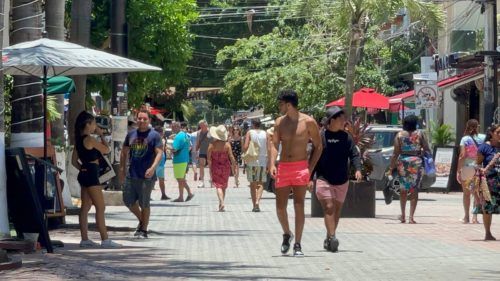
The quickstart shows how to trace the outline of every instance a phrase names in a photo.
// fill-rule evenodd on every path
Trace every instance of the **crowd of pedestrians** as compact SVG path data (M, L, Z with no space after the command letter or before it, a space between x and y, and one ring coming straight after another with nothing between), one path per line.
M258 119L251 120L251 126L243 135L240 126L209 126L205 120L199 121L197 130L189 131L186 123L175 122L171 124L172 134L167 139L162 127L151 128L150 117L147 111L137 113L136 128L131 128L124 141L120 159L119 180L123 185L123 201L138 221L134 237L147 238L150 212L151 191L158 180L161 193L161 200L168 200L165 184L165 165L168 155L172 155L173 173L178 185L178 197L172 202L184 202L192 200L195 195L186 180L186 174L191 167L197 188L214 187L219 203L217 210L223 213L226 209L226 193L231 175L235 178L235 187L239 187L240 167L246 173L252 202L252 212L260 212L263 191L267 181L274 181L274 191L276 195L276 215L283 231L281 253L286 254L293 248L293 256L303 256L301 241L305 220L304 203L307 190L314 191L323 209L326 235L323 248L336 253L340 245L337 234L342 208L348 192L350 169L355 180L360 181L365 177L362 173L362 157L353 137L346 128L348 119L343 110L336 106L328 108L320 125L312 117L298 111L298 94L292 90L286 90L279 93L277 100L280 117L275 120L275 125L266 132ZM469 223L472 203L472 223L478 223L477 214L482 214L486 240L496 240L490 230L493 214L500 214L500 128L497 124L489 127L486 135L479 134L479 123L475 120L468 120L461 143L457 171L457 180L463 188L464 223ZM80 170L78 180L82 188L82 207L80 215L81 247L90 247L97 244L87 238L87 214L93 204L96 208L96 221L102 240L101 245L105 247L117 247L121 246L108 238L104 218L104 205L101 184L98 179L98 160L100 155L110 153L107 144L89 136L93 134L101 135L92 115L82 111L76 122L75 150L72 163ZM431 154L429 143L424 133L418 129L418 117L408 116L403 119L402 130L396 134L394 141L394 151L387 174L395 178L399 188L401 209L400 222L406 223L406 202L410 201L409 223L414 224L419 191L424 173L424 154ZM289 198L293 198L295 217L293 232L289 223L287 209Z

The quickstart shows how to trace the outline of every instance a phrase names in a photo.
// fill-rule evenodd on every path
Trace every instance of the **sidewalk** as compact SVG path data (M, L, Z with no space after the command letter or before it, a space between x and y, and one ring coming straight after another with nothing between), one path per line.
M309 280L403 280L477 280L500 279L500 241L483 242L483 225L464 225L459 222L462 212L461 193L450 194L422 193L415 219L418 225L402 224L396 219L399 213L399 201L395 201L390 205L385 205L381 191L377 193L377 217L373 219L342 219L339 227L340 253L325 252L322 247L325 232L322 218L310 218L310 199L306 200L306 222L302 244L306 258L281 257L280 250L282 232L275 213L274 194L265 192L261 205L262 213L253 213L246 175L240 175L241 187L237 189L231 183L227 193L226 212L222 213L217 212L217 198L214 189L208 188L201 189L193 188L196 195L191 202L179 203L159 200L160 194L158 187L153 193L150 238L146 240L139 240L132 237L137 222L125 207L107 207L106 216L110 237L125 245L120 249L79 249L78 216L67 216L68 227L50 232L51 238L62 240L66 247L55 250L55 254L36 254L23 256L23 267L15 271L0 273L0 280L162 280L181 279L266 280L270 279ZM171 165L167 165L167 191L169 196L175 198L178 190L172 177ZM492 233L500 239L500 216L494 216ZM293 229L293 203L289 201L290 222ZM99 240L93 224L90 233L92 239ZM195 187L190 171L189 178L190 186ZM94 222L93 215L88 220Z

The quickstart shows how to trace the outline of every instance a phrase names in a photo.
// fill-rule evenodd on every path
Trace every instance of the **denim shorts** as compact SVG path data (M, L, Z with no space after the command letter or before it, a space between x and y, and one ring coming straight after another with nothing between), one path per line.
M125 205L129 208L137 202L141 208L150 208L150 203L151 193L155 183L155 181L150 179L136 179L127 177L125 183L123 191L123 201Z

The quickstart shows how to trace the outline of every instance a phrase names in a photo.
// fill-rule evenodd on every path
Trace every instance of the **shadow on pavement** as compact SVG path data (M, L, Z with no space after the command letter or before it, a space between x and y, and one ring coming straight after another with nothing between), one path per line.
M265 273L275 267L264 265L250 265L232 262L218 262L176 259L172 259L168 249L162 249L161 254L159 249L147 247L126 247L118 249L102 249L98 248L84 249L79 248L77 244L67 244L67 248L58 250L55 254L40 254L26 255L22 258L27 261L22 268L7 273L4 280L36 279L36 276L44 276L45 280L56 278L60 280L160 280L175 278L217 280L243 280L276 279L293 280L296 278L271 275ZM321 280L318 278L300 278L304 280Z

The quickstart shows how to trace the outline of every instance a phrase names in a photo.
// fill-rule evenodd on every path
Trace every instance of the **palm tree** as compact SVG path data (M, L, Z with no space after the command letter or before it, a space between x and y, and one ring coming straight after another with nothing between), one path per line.
M14 76L14 90L11 98L12 112L16 112L12 116L11 133L12 131L12 144L24 146L24 142L39 146L43 146L43 142L40 144L33 144L33 134L40 135L39 140L43 139L43 103L43 99L40 79L27 76ZM12 0L11 44L15 44L27 41L35 40L41 38L42 24L42 10L41 1L23 0Z
M334 13L338 25L348 31L348 58L346 70L345 91L347 116L351 116L352 110L352 94L354 91L356 72L356 66L361 58L361 53L360 44L367 30L371 26L380 25L389 21L396 13L399 9L406 8L409 14L412 19L420 20L428 29L432 33L436 33L439 28L443 25L444 19L444 15L441 7L430 2L419 0L342 0L334 2L333 6Z
M90 42L90 26L91 20L92 0L73 0L71 8L71 24L70 41L83 46L89 46ZM82 76L74 76L73 78L76 90L74 94L71 95L69 100L68 129L70 141L72 144L74 139L74 126L77 115L85 109L86 83L86 76L80 75Z
M65 0L45 0L45 12L46 30L48 34L48 38L58 40L64 41L65 39L64 17L65 13ZM52 139L58 140L59 142L64 143L64 118L57 118L51 122L51 133ZM62 113L64 112L64 95L60 94L55 96L56 111Z

